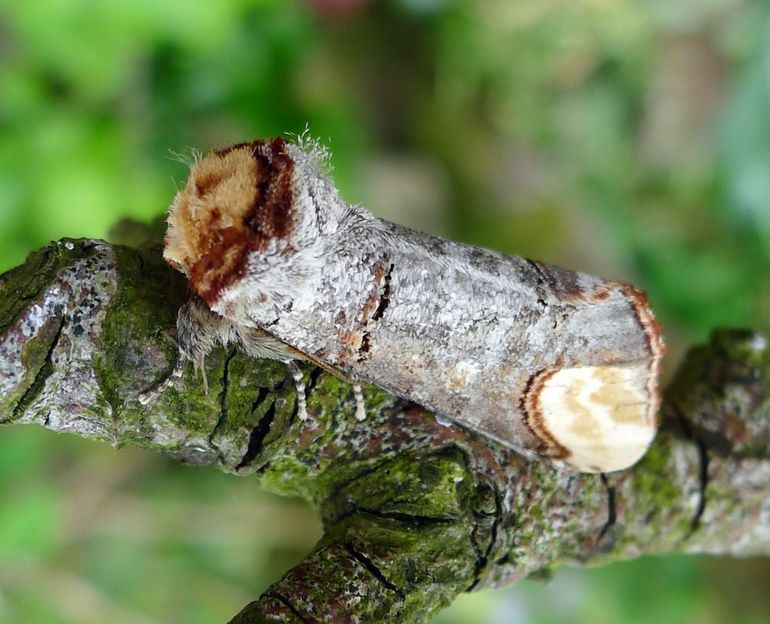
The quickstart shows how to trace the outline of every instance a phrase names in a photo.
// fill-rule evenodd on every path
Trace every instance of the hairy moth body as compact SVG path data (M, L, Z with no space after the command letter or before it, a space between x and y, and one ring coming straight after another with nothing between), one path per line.
M199 303L180 315L180 326L196 340L179 342L185 356L198 362L215 341L239 343L249 354L280 359L306 358L352 379L374 383L530 456L556 458L588 472L617 470L633 464L643 454L655 434L658 403L657 372L664 349L659 329L644 295L634 287L430 236L375 218L363 208L344 202L319 164L324 154L316 147L277 139L256 141L214 151L195 164L187 182L171 205L164 257L186 275ZM189 325L200 325L201 307L213 312L205 341Z

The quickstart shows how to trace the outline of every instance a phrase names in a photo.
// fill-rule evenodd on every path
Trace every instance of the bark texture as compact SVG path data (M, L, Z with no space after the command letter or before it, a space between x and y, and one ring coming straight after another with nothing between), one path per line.
M270 491L303 496L322 513L326 535L306 559L231 620L239 623L286 622L423 622L463 590L506 585L566 562L599 563L670 551L742 555L770 553L770 350L765 336L747 331L716 331L708 345L691 350L664 398L662 430L643 461L625 472L593 475L528 460L459 426L445 427L426 411L373 387L364 388L368 419L356 421L352 386L315 368L305 367L310 422L299 422L293 382L282 363L249 360L234 351L216 350L207 361L208 395L190 367L182 383L165 391L153 405L141 406L136 397L171 370L177 352L172 333L177 309L186 298L184 279L162 263L159 247L130 248L89 240L62 240L30 255L26 263L0 277L0 424L34 423L119 445L134 444L173 455L185 462L214 465L238 475L253 475Z

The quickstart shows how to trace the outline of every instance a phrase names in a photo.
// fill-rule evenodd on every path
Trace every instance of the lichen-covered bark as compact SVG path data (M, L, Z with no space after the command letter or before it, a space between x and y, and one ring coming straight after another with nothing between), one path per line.
M716 332L709 345L692 350L665 396L662 430L646 457L632 470L593 476L526 459L464 429L442 425L429 413L372 387L365 389L367 420L357 422L351 385L318 370L305 367L310 421L297 419L295 388L283 365L269 361L252 361L233 351L216 350L207 361L208 395L192 371L147 407L140 406L137 395L169 372L177 351L172 335L176 310L186 297L184 281L162 263L158 247L132 249L95 241L63 240L32 254L25 264L0 277L0 423L31 422L120 445L134 444L174 455L185 462L213 464L236 474L253 474L273 492L301 495L316 505L324 520L326 534L309 557L234 618L233 622L422 622L464 590L508 584L566 562L601 563L655 552L770 553L770 354L765 337L751 332Z

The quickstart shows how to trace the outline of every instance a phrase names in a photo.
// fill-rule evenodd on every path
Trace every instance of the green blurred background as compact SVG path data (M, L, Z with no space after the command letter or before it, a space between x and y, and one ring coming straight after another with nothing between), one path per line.
M332 149L335 178L347 199L364 204L379 216L453 238L637 283L648 291L668 336L670 373L687 345L704 339L717 324L770 329L770 13L765 2L744 0L177 0L23 0L0 0L0 271L21 262L29 251L59 237L103 236L121 216L149 220L163 211L187 173L174 154L307 128ZM313 513L300 502L268 497L249 480L189 467L133 449L119 450L31 427L0 429L0 623L223 623L311 548L321 531ZM644 559L596 570L561 569L549 583L526 582L514 588L462 596L436 623L770 622L770 566L767 561L677 557Z

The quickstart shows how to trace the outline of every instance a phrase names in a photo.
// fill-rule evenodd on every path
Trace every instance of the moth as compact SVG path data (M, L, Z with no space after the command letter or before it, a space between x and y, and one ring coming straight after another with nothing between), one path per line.
M354 382L371 382L528 456L564 462L584 472L614 471L633 465L644 453L656 433L659 396L657 377L664 348L661 332L644 294L635 287L427 235L374 217L362 207L343 202L325 169L326 152L307 139L294 143L278 138L238 144L211 152L192 166L191 175L170 206L164 252L166 261L186 275L194 298L180 310L177 324L180 353L175 375L188 359L201 369L203 359L216 343L235 344L249 355L286 361L297 381L302 381L294 360L307 360Z

